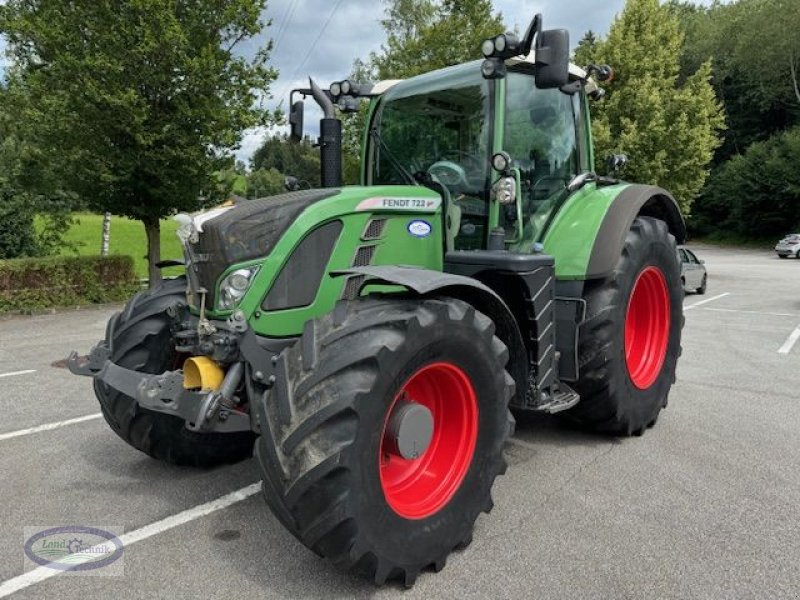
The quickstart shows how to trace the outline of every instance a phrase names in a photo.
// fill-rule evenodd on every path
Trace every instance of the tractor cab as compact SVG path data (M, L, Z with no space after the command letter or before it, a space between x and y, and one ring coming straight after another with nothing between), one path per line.
M572 66L569 77L572 82L558 88L541 89L536 86L534 61L521 61L510 67L504 79L485 79L481 73L479 62L468 63L395 84L373 102L365 148L362 177L364 185L428 183L446 195L448 251L485 249L489 242L491 206L497 201L496 224L504 230L504 247L528 253L536 242L540 242L546 225L570 182L581 173L593 171L588 132L584 71Z

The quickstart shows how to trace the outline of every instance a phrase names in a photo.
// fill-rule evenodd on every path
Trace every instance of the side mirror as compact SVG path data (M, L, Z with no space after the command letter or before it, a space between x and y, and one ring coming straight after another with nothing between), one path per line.
M543 89L559 88L569 83L569 59L570 55L568 30L563 29L542 31L537 37L535 60L536 60L536 88Z
M299 142L303 139L304 125L304 105L303 101L297 101L292 105L289 116L289 121L291 128L290 139L294 142Z

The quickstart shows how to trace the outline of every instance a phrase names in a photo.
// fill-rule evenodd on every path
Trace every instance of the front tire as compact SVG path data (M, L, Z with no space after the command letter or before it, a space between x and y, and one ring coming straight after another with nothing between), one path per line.
M490 492L495 477L506 470L502 449L514 423L507 407L515 386L505 367L509 352L494 334L493 322L464 302L452 299L384 299L340 303L333 313L308 324L301 340L285 353L286 385L279 384L258 405L261 434L255 448L263 474L265 499L276 516L306 546L344 570L355 570L379 584L395 578L410 586L425 567L443 568L448 554L470 542L476 518L493 507ZM425 406L432 413L432 439L417 457L402 457L397 449L401 443L388 434L401 405Z
M675 380L676 363L681 351L680 341L683 322L683 293L679 264L676 259L676 242L663 221L648 217L637 217L628 232L620 259L612 275L603 280L586 282L584 295L587 306L586 321L581 327L579 341L580 378L574 386L582 400L564 416L592 430L617 435L639 435L655 423L662 408L666 406L669 391Z
M154 458L176 465L206 467L235 462L251 457L255 435L249 432L225 433L196 433L187 429L183 420L173 416L141 408L134 399L96 380L94 387L104 418L118 436L130 445ZM180 367L180 358L176 353L171 331L171 318L166 314L169 308L185 301L186 280L182 277L167 281L153 290L138 294L131 299L121 312L111 317L106 330L106 342L112 350L111 359L117 365L143 373L158 374Z

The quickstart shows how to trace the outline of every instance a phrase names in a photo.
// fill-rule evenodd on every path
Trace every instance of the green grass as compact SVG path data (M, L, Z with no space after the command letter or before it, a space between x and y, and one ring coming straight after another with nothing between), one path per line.
M142 278L147 278L147 243L143 223L125 218L113 216L111 221L110 240L110 254L129 255L134 259L136 274ZM75 222L63 238L67 244L59 254L66 255L99 255L102 241L102 215L87 213L77 213L73 215ZM177 223L170 219L161 221L161 259L182 259L183 255L180 242L176 235ZM163 269L164 275L168 276L183 273L181 268ZM69 244L75 244L73 249Z

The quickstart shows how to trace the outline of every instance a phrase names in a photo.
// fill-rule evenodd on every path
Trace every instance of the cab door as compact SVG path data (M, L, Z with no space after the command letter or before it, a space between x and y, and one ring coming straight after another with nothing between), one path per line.
M500 220L509 238L512 233L522 231L512 242L510 249L522 253L530 253L535 243L541 240L551 218L568 197L567 186L579 173L591 170L591 157L587 151L582 110L582 95L579 85L558 89L537 89L533 74L523 71L510 71L502 82L505 94L501 94L503 119L496 128L496 151L502 150L510 155L512 168L518 180L521 209L517 214L511 206L501 213ZM517 222L521 215L521 228Z

